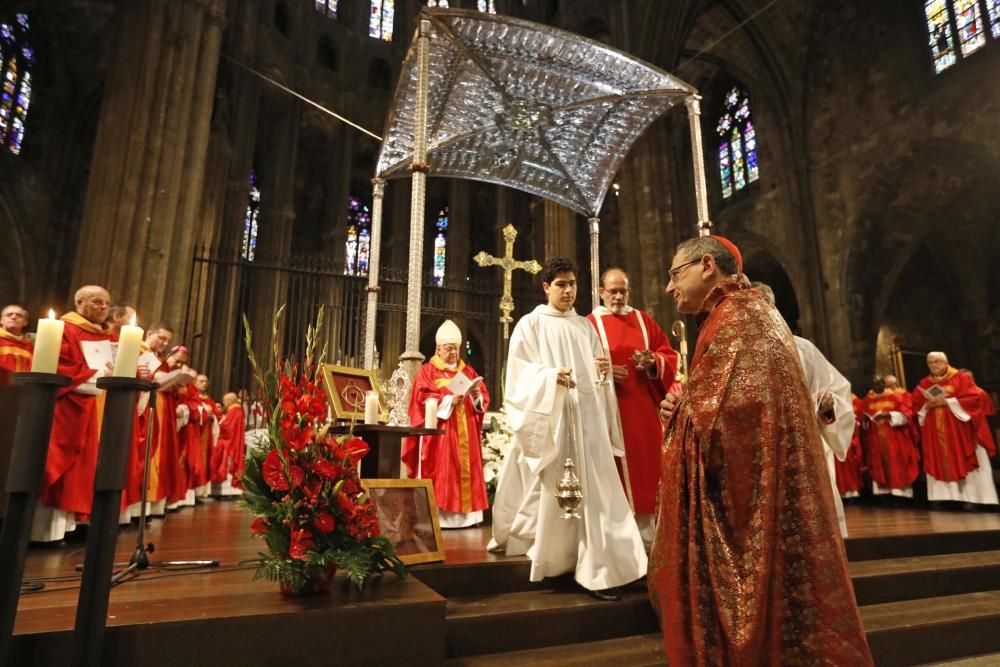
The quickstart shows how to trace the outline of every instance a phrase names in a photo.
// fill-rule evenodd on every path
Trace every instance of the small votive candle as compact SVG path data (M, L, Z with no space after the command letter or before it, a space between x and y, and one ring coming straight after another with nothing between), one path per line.
M48 318L38 320L31 368L31 372L50 373L56 373L64 328L64 322L55 318L55 313L50 308Z
M135 325L136 319L134 314L128 325L122 326L119 336L119 340L113 375L117 377L136 377L138 360L140 353L140 348L144 333L142 328Z
M425 403L425 421L424 426L428 429L437 429L437 422L438 400L435 398L428 398Z
M379 423L379 394L375 391L368 391L365 395L365 409L364 424L375 424Z

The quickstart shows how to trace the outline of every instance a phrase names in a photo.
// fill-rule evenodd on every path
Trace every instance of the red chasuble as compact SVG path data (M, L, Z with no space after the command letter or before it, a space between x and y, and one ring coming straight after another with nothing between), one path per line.
M919 453L911 436L912 431L909 424L898 426L891 425L888 412L900 412L911 422L914 416L909 404L902 394L889 390L879 394L870 391L864 400L865 427L864 438L868 469L873 480L883 489L902 489L912 485L919 474Z
M482 411L476 410L472 396L467 394L464 400L453 407L451 414L447 420L439 420L438 426L445 431L444 435L405 439L402 448L402 459L411 478L417 478L418 452L420 457L420 478L432 479L438 507L451 512L468 514L488 507L483 471L481 433L484 412L488 409L490 398L484 384L480 384ZM422 426L425 421L425 403L428 398L437 398L440 405L443 398L452 394L446 387L459 372L472 379L479 376L475 370L460 360L457 370L449 370L436 354L419 371L414 381L408 412L412 426Z
M844 461L834 460L837 486L841 496L845 496L850 493L860 492L864 485L862 474L864 466L861 438L861 427L864 417L863 413L864 401L852 393L852 401L855 417L855 430L846 457Z
M935 386L944 390L948 398L957 400L957 409L970 418L966 421L960 420L947 405L927 409L921 428L921 439L924 456L924 466L927 473L940 481L956 481L964 479L968 473L979 468L976 453L976 436L972 417L978 412L980 399L970 376L949 366L943 378L935 381L930 375L922 379L912 394L913 406L918 413L924 407L928 400L923 392ZM995 447L992 451L986 450L990 456L996 455Z
M112 340L110 333L74 312L61 316L65 324L57 372L72 379L71 386L60 389L55 407L52 431L46 462L45 475L41 499L45 505L76 514L89 514L92 506L94 479L99 442L100 411L99 396L80 393L74 390L97 372L87 366L80 342Z
M242 476L245 462L245 415L240 403L233 403L227 410L220 423L220 432L218 440L212 454L211 481L215 484L223 484L226 480L231 473L234 484L238 484L238 478Z
M976 414L972 415L977 442L983 445L991 457L995 456L997 452L996 444L988 420L989 417L996 414L996 410L990 395L984 390L974 384L974 389L979 397L979 403L977 407Z
M671 347L667 337L649 314L632 308L626 315L615 315L605 308L600 308L586 317L595 327L604 350L609 351L613 365L626 365L629 369L629 377L623 381L613 381L618 402L626 456L627 473L624 477L626 488L636 515L654 514L659 477L659 461L662 438L662 428L658 414L659 406L668 388L673 384L677 368L677 354ZM637 370L632 358L635 351L651 350L655 356L654 377L650 377L645 370Z
M16 337L0 327L0 379L0 383L9 384L9 374L17 372L26 372L30 370L32 359L33 344L30 340Z
M776 309L741 277L723 281L708 296L701 310L710 310L699 334L688 381L665 436L657 534L652 546L648 584L652 600L660 615L668 664L680 666L765 665L872 665L872 660L857 609L839 528L819 430L793 337Z
M199 391L194 385L187 385L178 389L178 404L188 407L188 421L180 429L178 434L182 464L182 468L186 470L185 483L185 490L198 488L207 481L207 477L202 448L202 433L204 417L201 410L201 399Z

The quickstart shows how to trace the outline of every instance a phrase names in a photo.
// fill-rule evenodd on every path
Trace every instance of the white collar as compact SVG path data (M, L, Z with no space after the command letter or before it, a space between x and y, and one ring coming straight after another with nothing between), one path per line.
M616 315L612 311L603 305L601 305L594 309L593 314L598 317L603 317L609 315ZM626 305L623 315L627 315L635 309L628 305Z
M558 317L575 317L578 315L573 307L567 311L562 311L552 307L547 304L541 304L536 307L533 312L535 313Z

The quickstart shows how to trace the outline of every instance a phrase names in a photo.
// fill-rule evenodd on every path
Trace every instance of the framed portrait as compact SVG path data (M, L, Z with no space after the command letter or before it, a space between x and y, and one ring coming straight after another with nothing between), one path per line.
M365 417L365 396L368 391L377 391L379 398L379 423L385 423L388 417L388 410L384 394L374 371L360 369L330 364L322 364L322 372L324 389L333 414L333 419L348 421L352 420L363 421Z
M376 505L380 531L390 542L403 563L408 565L445 560L445 553L432 481L428 479L362 479L362 484Z

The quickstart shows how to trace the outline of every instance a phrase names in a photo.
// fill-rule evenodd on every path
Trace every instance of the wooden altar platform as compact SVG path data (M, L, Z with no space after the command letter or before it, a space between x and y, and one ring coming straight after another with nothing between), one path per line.
M486 553L489 528L444 531L447 561L411 568L412 576L401 582L391 575L373 579L362 593L339 576L330 595L282 597L272 582L250 580L259 543L250 537L249 520L232 502L215 502L169 514L165 522L154 522L146 537L157 545L153 560L217 558L223 564L217 571L167 571L151 569L112 590L104 664L156 666L197 665L337 665L663 664L657 625L642 583L629 589L618 603L599 602L582 593L567 577L532 585L527 581L528 561ZM1000 513L952 513L894 508L847 507L851 537L847 544L855 589L878 665L910 665L1000 650ZM25 575L45 587L21 597L11 665L67 665L80 579L74 568L83 558L82 543L57 549L31 549ZM134 528L120 534L117 558L126 561L135 546Z

